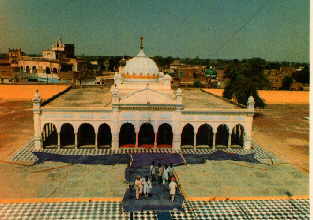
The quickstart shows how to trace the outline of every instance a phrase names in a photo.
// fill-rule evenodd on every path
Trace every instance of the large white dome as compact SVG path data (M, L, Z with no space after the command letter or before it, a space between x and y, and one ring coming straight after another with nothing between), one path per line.
M127 75L146 76L158 76L159 74L159 70L155 62L150 58L145 55L142 49L141 49L137 56L134 57L126 62L126 65L124 69L124 73L128 74Z

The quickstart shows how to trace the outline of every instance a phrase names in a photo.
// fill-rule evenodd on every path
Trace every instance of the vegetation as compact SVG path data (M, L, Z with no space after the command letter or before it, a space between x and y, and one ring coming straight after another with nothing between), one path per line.
M198 80L196 80L193 82L193 86L196 88L200 88L201 87L201 83L200 80L196 79Z
M228 65L225 71L225 76L229 79L224 90L223 97L230 99L236 99L239 104L247 105L246 104L249 96L252 95L255 100L255 107L264 107L265 105L264 101L259 97L257 90L260 89L267 89L270 85L269 81L266 78L263 73L263 69L265 64L266 64L265 60L258 58L251 58L253 59L248 59L241 62L235 62Z
M282 87L279 89L284 90L289 90L293 82L293 78L289 76L285 76L283 79L282 83Z
M306 84L310 83L310 79L308 78L310 78L309 67L308 65L305 65L303 70L296 72L292 75L296 82L300 82L301 83Z

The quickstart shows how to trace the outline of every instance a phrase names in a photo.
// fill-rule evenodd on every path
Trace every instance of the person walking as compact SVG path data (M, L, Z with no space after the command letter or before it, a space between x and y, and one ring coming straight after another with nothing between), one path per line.
M175 177L173 177L172 176L171 181L169 185L170 197L170 201L173 202L174 202L176 191L176 189L178 185L177 185Z
M158 183L161 184L162 182L162 178L164 170L164 168L165 167L161 166L160 162L158 165Z
M150 173L152 181L154 181L156 177L155 178L156 172L156 170L155 161L152 161L152 164L150 166Z
M145 197L148 198L146 197L150 196L152 188L152 184L149 178L147 177L149 176L146 176L143 182L143 192Z
M135 185L136 196L136 200L139 200L140 196L142 192L142 181L140 176L136 176L135 182L134 186Z
M166 164L165 166L162 177L163 183L163 184L167 184L168 183L169 173L169 168Z
M172 177L174 177L174 168L172 163L170 163L170 165L168 169L168 173L169 179L168 179L170 183Z

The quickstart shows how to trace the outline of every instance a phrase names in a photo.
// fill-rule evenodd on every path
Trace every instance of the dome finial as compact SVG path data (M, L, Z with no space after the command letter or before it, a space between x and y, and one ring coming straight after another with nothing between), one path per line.
M140 49L142 50L144 48L143 43L144 37L142 35L140 38Z

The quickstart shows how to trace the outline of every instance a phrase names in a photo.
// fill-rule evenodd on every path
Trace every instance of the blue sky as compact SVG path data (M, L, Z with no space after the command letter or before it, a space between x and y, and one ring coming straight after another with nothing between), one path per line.
M253 57L259 57L275 61L309 61L309 0L303 0L113 0L0 0L0 52L7 52L8 48L21 48L27 53L39 53L43 49L48 48L60 35L65 43L75 43L76 54L95 55L134 55L138 52L139 38L142 34L145 38L145 51L147 55L152 56L158 55L180 57L222 58L239 59Z

